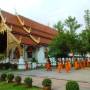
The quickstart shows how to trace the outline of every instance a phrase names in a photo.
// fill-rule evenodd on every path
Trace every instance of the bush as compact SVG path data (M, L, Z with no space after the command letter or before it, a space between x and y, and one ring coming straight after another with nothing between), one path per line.
M7 74L3 73L2 75L1 73L0 80L2 81L6 81Z
M52 83L51 79L46 78L46 79L43 80L42 83L43 86L51 86L52 84Z
M32 87L32 78L28 77L26 77L24 81L24 82L27 86Z
M22 79L21 78L20 76L16 76L15 78L15 82L18 84L20 84Z
M7 77L8 82L12 82L14 78L14 74L8 74Z
M11 67L11 69L16 70L17 70L17 66L18 68L17 64L12 64Z
M8 63L4 63L5 70L6 69L10 69L11 65L11 63L9 61Z
M75 81L68 81L66 84L66 90L79 90L79 86L77 82Z

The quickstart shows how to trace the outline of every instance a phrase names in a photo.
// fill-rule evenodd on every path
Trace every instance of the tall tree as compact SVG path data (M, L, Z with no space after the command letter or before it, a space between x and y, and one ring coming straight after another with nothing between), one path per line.
M58 21L54 26L55 29L58 30L59 33L63 31L64 29L64 24L60 21Z
M81 25L79 24L78 23L75 17L73 17L69 16L65 21L65 25L67 29L68 35L68 42L69 46L71 49L71 51L75 52L76 50L75 51L76 47L77 41L77 36L76 31L79 27L80 28Z
M76 18L74 17L69 16L65 21L65 24L70 33L71 34L75 35L76 30L79 28L80 28L81 25L77 23L79 22L76 21Z
M85 24L85 28L90 30L90 10L85 10L85 16L84 14Z
M70 17L67 17L69 18L65 20L65 24L63 24L59 21L57 22L58 23L53 26L58 30L59 33L58 34L52 42L49 47L49 53L51 56L58 57L67 57L71 50L74 52L77 47L77 43L76 45L77 41L77 39L76 30L80 27L80 23L79 25L74 17L73 19L70 15ZM68 27L67 31L65 31L65 25Z
M55 57L66 57L68 53L69 49L67 42L67 37L66 33L62 32L57 35L49 46L49 55Z

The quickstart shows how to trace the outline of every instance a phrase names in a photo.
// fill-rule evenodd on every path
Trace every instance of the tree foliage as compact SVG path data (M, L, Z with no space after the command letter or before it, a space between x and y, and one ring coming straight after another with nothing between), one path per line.
M58 57L67 57L70 52L73 51L74 53L76 46L77 48L77 43L76 45L77 40L76 29L78 29L80 27L80 23L79 25L74 17L73 19L70 15L70 17L67 17L69 18L65 20L65 24L63 24L59 21L60 22L56 22L58 23L53 26L59 31L59 33L52 42L49 47L50 47L50 49L49 53L51 56ZM65 27L66 25L68 29L64 29Z
M82 31L82 32L78 34L76 33L77 29L79 29L81 26L82 25L78 23L75 17L73 17L69 16L65 21L63 24L61 21L59 21L54 25L55 29L57 29L59 33L58 34L54 39L50 45L49 48L50 48L49 51L50 56L59 57L63 57L68 56L68 55L71 51L76 54L76 53L80 55L84 56L88 53L90 53L90 10L85 10L84 21L85 19L85 27Z

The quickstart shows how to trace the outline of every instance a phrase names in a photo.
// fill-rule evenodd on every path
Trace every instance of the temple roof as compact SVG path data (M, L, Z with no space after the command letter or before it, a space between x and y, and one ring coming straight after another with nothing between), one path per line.
M20 15L18 16L20 17L23 22L24 20L24 25L27 29L31 28L32 29L30 34L34 37L36 38L40 37L40 43L38 43L42 45L43 44L48 45L57 33L57 31L52 28L49 27L39 23L27 18ZM17 18L17 16L7 12L3 11L1 11L4 18L6 18L6 24L10 27L12 27L12 32L18 39L21 35L22 39L22 43L25 44L32 45L36 43L33 41L32 40L29 36L29 33L24 30L23 29L22 25L20 23Z

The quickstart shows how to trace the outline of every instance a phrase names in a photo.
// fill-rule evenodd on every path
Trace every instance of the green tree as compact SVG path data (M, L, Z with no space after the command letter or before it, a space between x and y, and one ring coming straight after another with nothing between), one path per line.
M72 17L70 16L65 20L65 24L67 28L68 31L69 29L70 34L75 35L77 29L80 28L81 25L79 24L78 23L75 17Z
M67 42L67 37L66 33L62 32L57 35L49 46L49 55L55 57L66 57L68 53L69 50Z
M64 24L60 21L58 21L54 26L55 29L58 30L59 34L61 32L63 32L64 28Z
M77 47L77 36L79 35L76 34L76 30L80 28L81 25L79 24L78 23L75 17L73 17L69 16L65 21L65 24L67 31L68 38L67 36L68 40L68 44L70 45L68 45L71 50L71 51L75 52Z
M72 18L71 16L69 17L67 17L69 18L65 20L65 24L62 24L60 21L56 24L53 26L59 31L58 35L57 35L49 46L49 55L56 57L67 57L71 50L72 50L74 53L77 48L77 39L78 41L76 31L80 26L80 24L78 24L75 18L76 17ZM67 30L65 32L65 28L67 25L67 29L66 27Z
M85 28L90 30L90 10L85 10L84 21L85 19Z
M85 10L84 21L85 19L85 28L81 34L82 42L83 43L82 47L84 48L84 52L87 53L89 52L90 54L90 10Z

